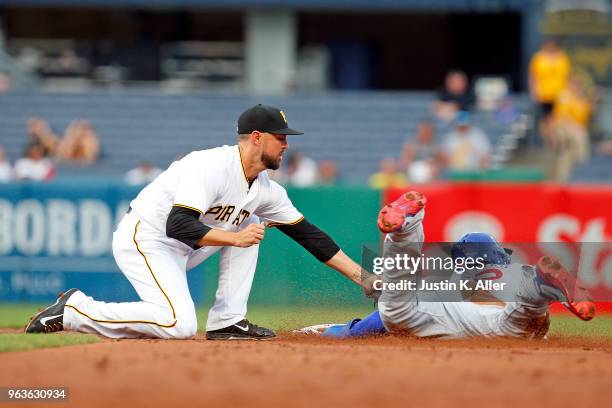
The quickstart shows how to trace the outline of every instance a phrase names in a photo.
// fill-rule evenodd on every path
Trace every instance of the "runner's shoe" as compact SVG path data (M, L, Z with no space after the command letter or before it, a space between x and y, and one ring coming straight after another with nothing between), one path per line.
M416 215L419 211L425 207L427 201L423 193L414 191L409 191L393 202L384 206L379 212L377 224L381 232L385 233L389 233L397 231L401 229L406 221L406 217Z
M540 289L545 294L551 294L555 299L559 301L570 311L581 319L587 321L593 319L596 307L587 289L577 285L576 279L556 258L549 256L545 256L540 258L536 265L537 279Z

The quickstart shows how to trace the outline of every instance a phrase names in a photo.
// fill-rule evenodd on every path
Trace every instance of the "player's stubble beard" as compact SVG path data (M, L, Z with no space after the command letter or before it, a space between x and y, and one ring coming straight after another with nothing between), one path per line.
M263 152L262 155L262 159L261 159L266 168L272 170L277 170L280 166L280 165L282 158L282 153L280 154L276 157L274 157Z

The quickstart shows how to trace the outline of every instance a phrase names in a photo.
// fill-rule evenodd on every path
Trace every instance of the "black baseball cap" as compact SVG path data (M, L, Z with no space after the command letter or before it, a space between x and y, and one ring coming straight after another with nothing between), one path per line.
M276 134L293 135L300 135L304 133L290 128L289 129L285 114L283 111L275 107L259 104L248 109L242 113L238 119L238 134L249 134L254 131L257 131Z

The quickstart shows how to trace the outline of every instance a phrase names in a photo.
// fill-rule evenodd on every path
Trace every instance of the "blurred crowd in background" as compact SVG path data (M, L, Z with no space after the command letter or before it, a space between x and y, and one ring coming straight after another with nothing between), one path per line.
M100 142L97 134L89 121L85 120L75 120L71 122L61 135L54 131L46 120L38 117L32 117L27 122L23 156L15 161L12 167L4 152L4 148L0 145L0 161L2 165L0 175L0 180L6 182L14 180L21 181L49 181L55 177L55 169L56 163L65 163L86 166L94 163L100 154Z
M423 106L423 117L412 135L407 135L405 144L395 153L381 159L379 171L371 175L367 183L373 188L404 187L410 184L436 181L444 171L485 171L494 165L492 144L489 137L473 120L472 112L480 110L494 111L496 120L516 125L523 132L516 138L526 138L522 143L528 147L545 147L553 156L548 177L552 181L567 182L574 165L588 159L591 146L589 128L599 95L598 89L578 72L574 71L569 58L554 39L548 38L532 58L529 67L529 89L532 102L527 112L521 112L509 96L507 84L500 91L478 90L470 84L467 76L461 69L448 72L434 102L429 106ZM23 157L16 160L12 167L0 145L0 181L23 180L45 181L53 179L55 163L69 163L86 167L96 162L101 153L100 139L89 121L75 118L63 132L55 132L45 119L32 116L27 123L27 135ZM344 182L334 160L316 160L294 151L288 157L282 168L272 173L272 178L283 184L299 187L322 185L334 185ZM148 183L163 171L143 159L137 166L126 173L124 180L133 185ZM605 154L612 154L612 141L603 141L598 149ZM525 120L531 120L533 124L531 133L526 131Z
M590 126L600 93L589 79L573 69L569 58L554 38L547 38L537 53L533 55L529 65L529 89L532 103L526 112L521 112L509 95L507 83L495 92L495 86L482 86L478 89L470 83L466 74L460 70L451 70L447 74L432 106L423 106L423 117L412 135L407 135L405 144L395 153L381 159L379 171L371 175L367 183L373 188L404 187L410 184L436 181L444 171L486 171L494 165L492 144L489 137L473 120L472 112L481 110L494 111L496 120L513 125L526 148L544 147L553 158L547 179L560 182L567 181L575 164L588 160L591 148ZM33 117L28 120L24 154L11 165L0 145L0 181L21 180L47 181L53 179L55 163L69 163L86 167L96 162L101 153L100 139L89 121L75 118L63 132L56 132L44 118ZM322 185L334 185L344 182L333 159L317 161L298 152L292 152L281 169L272 173L272 178L283 184L299 187ZM144 159L125 174L125 182L134 185L148 183L163 171ZM602 154L612 154L612 141L603 140L597 148ZM527 132L527 119L533 124L531 132Z
M79 119L73 120L61 135L55 132L46 120L38 117L31 117L27 123L27 134L24 140L24 149L23 156L17 159L13 166L6 156L4 147L0 144L0 182L23 181L33 181L40 182L53 180L56 175L56 164L68 164L76 167L93 165L101 154L101 147L100 140L90 121ZM137 166L125 173L124 182L130 185L139 185L146 184L154 180L163 171L143 159Z
M568 55L562 50L554 39L547 39L540 50L531 59L529 70L530 95L535 104L535 115L537 119L537 134L546 147L554 153L554 161L552 179L559 181L565 181L569 178L573 165L588 160L590 149L590 125L592 116L597 106L599 90L590 83L588 78L573 69Z
M611 31L607 2L567 2L491 1L502 6L491 10L463 4L463 14L448 7L463 2L440 2L440 10L415 11L398 14L379 12L356 14L342 12L286 10L222 9L213 1L202 1L212 9L177 9L144 11L103 5L99 9L66 6L57 10L52 8L0 7L0 94L19 87L21 69L45 79L47 84L61 84L66 89L90 90L96 85L119 90L129 82L155 84L158 90L238 91L253 94L285 95L300 91L355 90L362 91L435 90L435 99L419 106L419 121L392 150L374 160L380 160L379 170L360 182L379 189L450 179L457 174L488 174L505 168L535 165L544 168L543 180L567 183L577 165L588 161L593 154L612 158L612 130L595 129L594 120L605 93L585 66L602 63L609 34L598 39L598 49L587 43L575 48L581 55L564 48L571 36L538 35L555 29L554 22L562 22L560 33L574 23L569 13L586 6L601 32ZM97 133L93 118L76 118L62 130L54 129L54 117L32 117L24 124L23 157L7 157L0 141L0 181L47 181L55 178L59 166L88 167L114 153L104 150L105 134ZM338 161L292 149L281 167L271 177L283 184L301 187L354 183ZM160 163L134 153L132 169L124 169L124 182L134 185L147 183L163 172ZM67 26L48 16L54 15L81 22L76 26ZM597 80L604 84L610 75L608 63ZM492 134L491 122L506 129ZM572 26L577 38L584 27ZM398 45L397 38L404 38L409 46ZM270 21L278 31L269 36ZM32 29L32 22L40 25L40 33ZM118 28L107 33L110 22ZM381 27L369 29L375 21ZM529 37L538 33L537 42Z
M399 187L436 180L444 169L463 171L484 171L492 167L492 146L488 135L471 121L470 112L479 108L476 95L464 72L455 69L447 74L444 84L430 110L430 116L419 123L415 137L406 142L398 156L384 157L380 163L380 170L369 178L369 185L376 188ZM532 56L529 66L529 88L532 104L527 112L532 125L531 132L525 132L523 144L529 147L545 147L551 160L547 176L550 181L564 182L568 180L575 165L588 160L591 149L591 120L596 109L600 92L588 77L573 69L569 57L554 38L547 38L538 52ZM495 108L500 119L520 124L521 114L507 95L500 95ZM603 155L612 155L612 141L603 139L596 148ZM436 136L436 128L449 128L438 142Z

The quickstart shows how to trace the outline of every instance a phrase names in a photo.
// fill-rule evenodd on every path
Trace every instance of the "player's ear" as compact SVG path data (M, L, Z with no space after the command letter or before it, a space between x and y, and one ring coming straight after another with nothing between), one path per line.
M254 145L260 145L261 143L262 133L258 131L253 131L251 134L251 140Z

